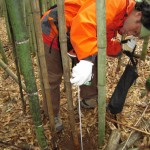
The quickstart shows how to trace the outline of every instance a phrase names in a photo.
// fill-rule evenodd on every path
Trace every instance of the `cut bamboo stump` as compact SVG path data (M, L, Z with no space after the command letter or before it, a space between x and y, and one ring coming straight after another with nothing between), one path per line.
M110 136L107 147L106 146L106 150L116 150L119 143L119 142L121 135L120 131L118 129L114 129L116 130L113 130Z

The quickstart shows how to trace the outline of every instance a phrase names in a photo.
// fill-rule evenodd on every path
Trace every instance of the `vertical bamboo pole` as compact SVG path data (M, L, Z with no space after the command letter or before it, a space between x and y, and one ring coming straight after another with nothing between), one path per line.
M43 41L42 36L42 32L40 18L40 14L39 1L37 0L34 0L30 1L30 2L33 15L33 19L35 28L36 38L37 43L38 53L37 52L39 59L39 65L41 69L42 81L42 82L44 86L44 88L46 99L47 104L48 112L50 123L52 138L52 143L54 148L57 147L56 141L55 137L56 138L55 128L54 123L54 117L52 104L51 99L50 93L49 90L50 92L50 87L48 77L46 62L45 58L45 54Z
M10 23L7 10L6 6L6 2L7 1L3 0L3 8L5 19L7 32L9 42L12 43L12 34L10 30L11 26L10 28Z
M3 15L3 8L4 10L3 5L3 0L0 0L0 17L4 16Z
M96 4L97 26L97 37L98 55L98 133L99 131L98 136L99 146L103 146L102 145L104 141L105 133L105 123L106 99L106 27L105 10L105 0L96 0Z
M141 54L141 58L140 59L144 61L145 61L145 56L146 58L148 44L149 39L149 35L148 37L145 37L144 40Z
M40 65L38 54L37 48L37 44L35 32L34 23L33 18L32 11L30 3L30 0L26 0L26 5L27 17L28 15L27 20L29 21L27 21L29 25L30 31L28 32L32 32L30 34L31 41L30 45L31 43L32 47L34 50L31 51L34 53L36 53L37 59L38 68L40 81L40 85L42 93L43 101L43 108L46 113L47 111L47 115L48 113L47 106L46 97L44 89L43 81L41 80L43 80L42 77Z
M70 118L70 124L72 133L75 146L79 147L79 143L77 133L75 127L75 119L73 105L72 97L72 93L70 79L70 70L69 59L67 55L67 45L66 30L66 26L64 12L64 0L57 0L58 12L58 18L59 34L59 38L61 51L63 67L64 77L64 79L66 87L66 93L68 105L69 112Z
M22 21L21 6L21 1L19 0L6 0L6 5L8 10L8 14L10 18L10 22L12 26L12 30L14 34L15 44L17 52L17 56L18 55L21 68L23 76L25 81L27 94L28 94L30 109L35 127L36 138L37 138L39 145L42 148L40 149L46 150L48 147L48 145L45 137L41 119L39 101L37 91L36 83L34 75L32 63L29 48L29 39L26 31L26 27L24 21Z
M33 17L31 8L30 1L29 0L25 0L25 4L26 16L27 16L26 21L27 19L26 24L28 28L30 41L31 52L34 56L36 54L37 50L37 46L35 34L34 24L33 21Z
M47 12L47 0L39 0L40 11L41 17L42 15L42 13L43 15L46 10Z

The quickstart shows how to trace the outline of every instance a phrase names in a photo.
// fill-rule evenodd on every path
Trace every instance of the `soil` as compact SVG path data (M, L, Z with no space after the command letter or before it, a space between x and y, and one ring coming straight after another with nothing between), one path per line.
M139 76L135 84L129 90L123 110L120 114L117 114L116 118L117 122L127 125L127 126L122 125L109 120L106 117L106 129L104 143L102 147L98 149L98 108L90 109L81 109L82 113L82 118L83 150L91 150L106 149L111 131L118 128L121 134L120 142L127 140L131 132L135 131L130 127L134 126L138 129L146 131L150 134L150 129L142 129L139 125L135 126L135 124L141 116L140 124L147 121L150 117L150 109L147 109L145 113L144 111L147 105L149 105L149 100L150 98L148 94L146 96L145 83L146 80L150 74L150 51L148 48L148 53L145 61L139 60L137 65L138 71ZM0 150L12 150L27 149L40 150L35 134L32 119L30 112L29 103L28 99L27 94L23 91L24 98L26 102L26 114L23 114L22 106L18 84L9 76L5 72L1 67L0 70ZM70 128L69 113L67 107L67 103L66 96L64 90L64 84L62 81L61 90L61 106L60 115L63 121L64 129L61 133L57 133L56 136L55 142L60 150L74 150L79 149L79 147L75 147L73 143L72 134ZM123 54L121 61L121 65L120 69L116 72L118 60L119 59L115 58L107 57L106 84L106 102L108 102L128 61L128 57ZM32 56L33 63L38 90L38 92L41 110L41 115L43 123L44 131L47 140L49 145L49 149L55 149L52 146L52 140L51 133L49 127L49 123L48 119L44 115L42 105L42 98L40 86L40 82L38 74L38 70L36 58ZM9 43L6 31L5 21L3 17L1 17L0 36L0 40L2 41L4 50L5 50L8 61L8 66L16 75L16 69L13 56L12 49L12 45ZM81 132L79 128L79 118L77 106L77 88L73 87L73 99L75 119L76 122L75 127L76 127L79 141L80 143L80 134ZM143 137L132 145L132 148L146 149L150 149L150 136L147 134L143 134ZM143 41L139 39L137 48L136 53L140 54L142 46ZM112 115L106 112L106 116L112 119L114 119Z

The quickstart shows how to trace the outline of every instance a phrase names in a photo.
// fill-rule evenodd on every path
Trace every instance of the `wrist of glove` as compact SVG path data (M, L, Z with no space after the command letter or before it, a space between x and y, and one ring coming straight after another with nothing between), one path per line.
M127 43L123 44L122 46L123 50L125 50L131 52L132 52L136 45L136 41L135 37L131 36L128 40L127 38Z
M74 68L73 66L72 73L72 78L70 80L71 83L79 86L91 80L92 74L92 68L94 64L92 62L85 60L80 60L80 61Z

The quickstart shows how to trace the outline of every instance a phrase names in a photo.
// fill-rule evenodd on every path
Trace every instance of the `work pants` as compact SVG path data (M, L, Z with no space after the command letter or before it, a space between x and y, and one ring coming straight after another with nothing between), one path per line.
M53 108L54 116L57 116L59 112L60 106L60 86L62 78L63 72L62 61L61 57L61 53L59 49L51 49L50 51L50 47L46 44L44 44L45 54L46 61L48 74L49 81L50 87L50 92ZM80 86L80 94L81 98L86 99L84 100L91 98L96 98L97 96L97 72L96 74L97 66L97 62L95 62L93 69L94 76L93 77L92 81L92 85L88 86L84 85Z

